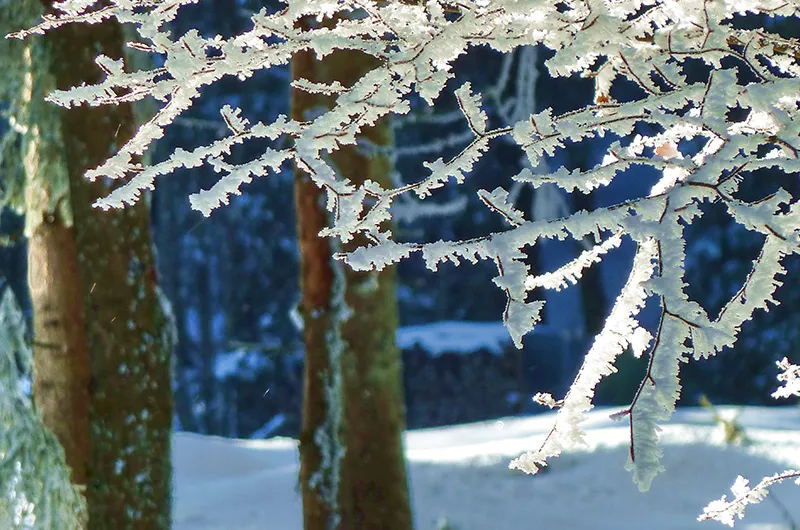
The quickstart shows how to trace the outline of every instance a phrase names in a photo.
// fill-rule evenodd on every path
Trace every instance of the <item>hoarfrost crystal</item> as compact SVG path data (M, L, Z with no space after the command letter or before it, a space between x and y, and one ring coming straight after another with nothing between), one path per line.
M141 39L130 46L164 56L164 67L129 73L123 62L97 58L105 77L100 83L51 94L51 100L63 106L112 104L152 96L164 106L125 146L86 176L126 180L98 205L103 209L133 203L160 177L179 169L209 164L222 175L217 184L192 196L192 206L208 215L254 178L262 178L290 159L326 191L334 222L322 234L348 241L358 234L368 244L338 257L358 270L379 269L418 252L434 271L439 263L487 260L498 269L494 282L508 298L503 318L516 346L540 319L542 302L527 300L531 290L567 288L579 281L584 270L627 239L637 246L632 269L601 332L596 336L571 387L562 400L539 394L538 402L559 408L554 427L538 448L512 462L511 466L530 473L585 437L581 425L600 379L615 372L615 359L629 349L648 360L648 371L630 406L613 416L630 421L630 470L643 490L661 469L657 425L670 418L680 393L679 364L708 357L733 345L743 323L758 309L768 309L785 271L781 260L799 250L800 204L784 189L752 201L738 197L739 185L762 169L779 168L787 177L800 171L799 40L782 36L769 26L742 30L741 17L798 17L797 0L759 0L716 2L689 0L430 0L423 2L291 0L283 11L254 13L251 29L229 39L204 37L194 30L175 38L164 27L189 0L110 0L99 7L87 0L66 0L57 4L63 15L44 18L39 26L12 35L21 38L69 23L94 23L110 17L134 26ZM426 199L435 189L462 184L497 140L514 141L528 158L528 167L513 177L515 185L556 186L568 193L584 193L611 184L619 174L644 168L660 172L660 179L647 195L591 211L529 219L514 202L519 193L498 188L479 191L479 198L492 213L503 217L506 230L465 241L398 242L386 221L401 198ZM296 89L336 96L334 107L303 123L281 116L271 123L251 122L236 108L221 110L230 133L212 145L177 151L164 162L144 167L138 156L164 135L164 129L195 103L202 89L226 76L248 77L258 70L286 64L299 51L312 50L321 58L336 49L359 51L377 58L375 68L350 86L295 82ZM425 170L386 190L372 182L354 184L327 164L325 154L356 143L357 134L386 116L408 114L415 95L432 105L444 98L455 98L467 132L458 155L425 162ZM507 54L541 44L555 53L546 63L550 76L581 75L595 79L595 98L586 107L558 114L549 108L537 113L523 90L514 105L502 108L507 123L494 127L482 106L500 91L479 94L468 82L449 92L453 60L479 45ZM763 246L743 286L714 318L687 296L684 271L686 226L702 215L702 204L719 203L736 222L763 237ZM526 260L527 250L545 239L595 240L595 244L555 271L533 274ZM572 144L601 137L611 139L599 164L588 169L544 171L546 160ZM256 160L238 165L228 160L233 146L253 139L278 140ZM661 305L662 316L655 334L643 328L637 317L647 302ZM779 398L797 392L797 367L785 361ZM616 102L614 86L625 81L638 88L634 98ZM752 502L761 490L737 481L734 495ZM528 54L518 70L530 84L535 80ZM713 513L737 513L746 500L737 500L734 512L717 504ZM297 24L306 15L327 23L312 26ZM741 120L732 118L731 109L740 109ZM500 80L511 76L507 62Z

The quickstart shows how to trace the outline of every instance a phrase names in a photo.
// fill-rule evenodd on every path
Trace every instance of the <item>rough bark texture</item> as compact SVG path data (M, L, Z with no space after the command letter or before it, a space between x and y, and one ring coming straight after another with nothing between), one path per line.
M315 433L325 422L329 407L325 393L325 376L331 372L326 336L332 322L331 310L334 276L331 260L331 249L328 241L318 236L319 231L327 225L327 218L320 191L311 181L308 175L295 169L295 200L297 215L297 228L301 270L300 278L302 297L300 309L304 317L304 330L305 356L302 420L300 439L300 481L302 497L304 530L320 530L328 528L328 521L333 520L335 507L329 505L319 484L312 483L312 479L322 466L323 460L322 451L315 438ZM291 118L303 120L305 112L318 104L317 100L308 94L293 89L291 105ZM313 54L305 52L294 56L292 62L292 79L314 75L315 61Z
M91 373L86 335L82 287L69 198L69 178L64 168L65 162L58 109L41 101L43 95L54 88L48 69L51 54L42 42L21 43L15 71L6 72L12 81L23 80L18 86L18 119L24 130L22 138L22 159L24 182L25 233L28 239L28 281L33 313L34 395L43 422L56 436L63 447L72 482L79 485L87 485L90 448L89 422ZM20 21L33 20L40 10L35 3L18 5L19 13L2 12L0 16L20 15Z
M295 192L301 257L302 306L306 351L303 422L300 444L304 526L305 530L319 530L331 528L405 530L412 527L412 522L402 441L404 422L401 363L395 339L398 318L395 294L395 272L390 268L380 273L356 273L332 261L330 244L316 235L328 223L323 194L302 171L297 171ZM373 58L351 52L337 52L320 62L316 61L313 53L300 53L292 59L292 77L321 82L339 81L348 87L373 65ZM338 171L357 182L367 179L388 184L390 165L385 157L368 157L353 147L346 147L333 155L332 160ZM292 94L292 118L302 120L315 109L331 106L331 99L294 90ZM385 145L391 141L389 128L384 124L363 133L374 144ZM352 315L342 322L336 300L343 294L342 306L352 310ZM338 384L341 390L338 395L329 391ZM344 454L336 455L337 447L344 448Z
M73 231L60 216L47 212L30 210L27 215L43 215L46 219L28 237L28 273L33 312L34 352L34 396L44 423L56 436L64 448L66 461L71 469L71 481L83 485L87 483L89 448L89 387L91 376L86 335L81 284ZM47 193L48 185L45 175L35 174L28 179L28 193Z
M169 528L171 523L171 436L172 410L169 339L157 289L150 237L148 205L144 200L134 208L105 212L90 207L94 200L109 193L109 182L88 183L82 176L87 169L96 166L132 135L136 127L132 108L128 105L58 111L68 188L64 196L72 216L72 227L63 222L59 212L28 211L28 215L45 215L45 221L32 230L29 280L34 298L36 343L45 343L36 350L36 397L48 426L55 431L66 450L76 480L86 484L90 528ZM119 25L108 23L97 25L70 25L44 36L50 73L58 89L99 81L101 73L93 60L98 53L117 58L122 56L123 37ZM62 402L71 403L72 418L60 418ZM65 328L76 337L47 335ZM46 11L52 9L52 0L41 1ZM47 393L56 382L59 394ZM83 344L73 348L70 341ZM69 422L69 432L61 427ZM37 190L29 185L30 194Z

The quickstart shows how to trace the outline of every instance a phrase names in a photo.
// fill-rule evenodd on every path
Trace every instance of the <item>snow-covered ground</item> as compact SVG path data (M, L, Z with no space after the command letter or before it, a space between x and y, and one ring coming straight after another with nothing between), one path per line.
M408 432L406 438L416 530L432 530L445 519L457 530L636 530L719 529L727 527L713 521L699 523L695 520L707 503L727 493L738 473L757 483L762 477L790 468L800 468L800 407L720 409L729 417L740 411L739 419L752 443L746 446L724 446L721 429L713 424L708 410L681 409L662 433L667 471L657 476L649 493L640 493L625 470L628 438L627 423L608 420L611 409L594 410L586 424L590 446L555 458L546 472L532 477L507 468L509 459L534 446L551 427L551 414ZM175 436L176 482L175 525L176 530L233 529L301 530L301 506L297 488L297 453L294 439L233 440L182 433ZM800 486L789 483L776 486L765 502L748 508L746 518L735 527L753 530L800 528Z

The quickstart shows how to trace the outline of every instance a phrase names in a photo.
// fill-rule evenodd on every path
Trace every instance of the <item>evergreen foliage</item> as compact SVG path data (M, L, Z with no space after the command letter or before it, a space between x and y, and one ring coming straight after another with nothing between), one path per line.
M79 530L83 528L86 515L85 498L70 481L70 472L66 465L63 449L56 438L42 423L28 392L32 366L32 349L25 334L26 326L25 319L10 289L6 287L0 297L0 427L0 527L11 529L62 528L66 530Z

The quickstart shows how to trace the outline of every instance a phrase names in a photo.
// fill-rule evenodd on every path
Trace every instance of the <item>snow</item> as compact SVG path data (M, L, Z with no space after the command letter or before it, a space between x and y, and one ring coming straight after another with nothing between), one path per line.
M431 355L435 357L445 353L470 353L484 349L495 355L502 355L505 347L511 343L511 337L502 322L476 322L442 321L428 324L400 327L397 332L397 343L400 349L406 350L418 346Z
M286 419L284 414L279 413L266 422L264 425L252 433L249 438L255 440L268 438L271 434L285 423Z
M705 505L727 492L739 473L754 482L790 467L800 467L800 407L773 408L719 408L723 417L737 416L753 443L747 446L724 446L721 432L706 409L679 409L661 434L666 471L655 478L650 492L641 494L623 467L627 458L629 434L626 422L614 422L607 417L618 409L601 409L591 412L586 423L588 446L553 459L549 469L534 477L507 468L510 459L533 447L550 430L554 413L406 432L406 444L416 530L434 530L438 521L446 520L460 530L590 529L639 530L643 528L669 530L725 528L718 523L695 521ZM267 440L233 440L178 432L175 438L175 530L228 529L301 530L301 503L297 488L298 460L295 441L284 437ZM751 530L775 530L792 528L786 514L800 522L800 487L790 483L777 485L763 503L749 507L745 518L735 528Z
M250 350L238 349L228 352L222 353L215 357L214 362L214 372L217 379L220 380L237 377L251 378L267 365L268 361L261 352Z

